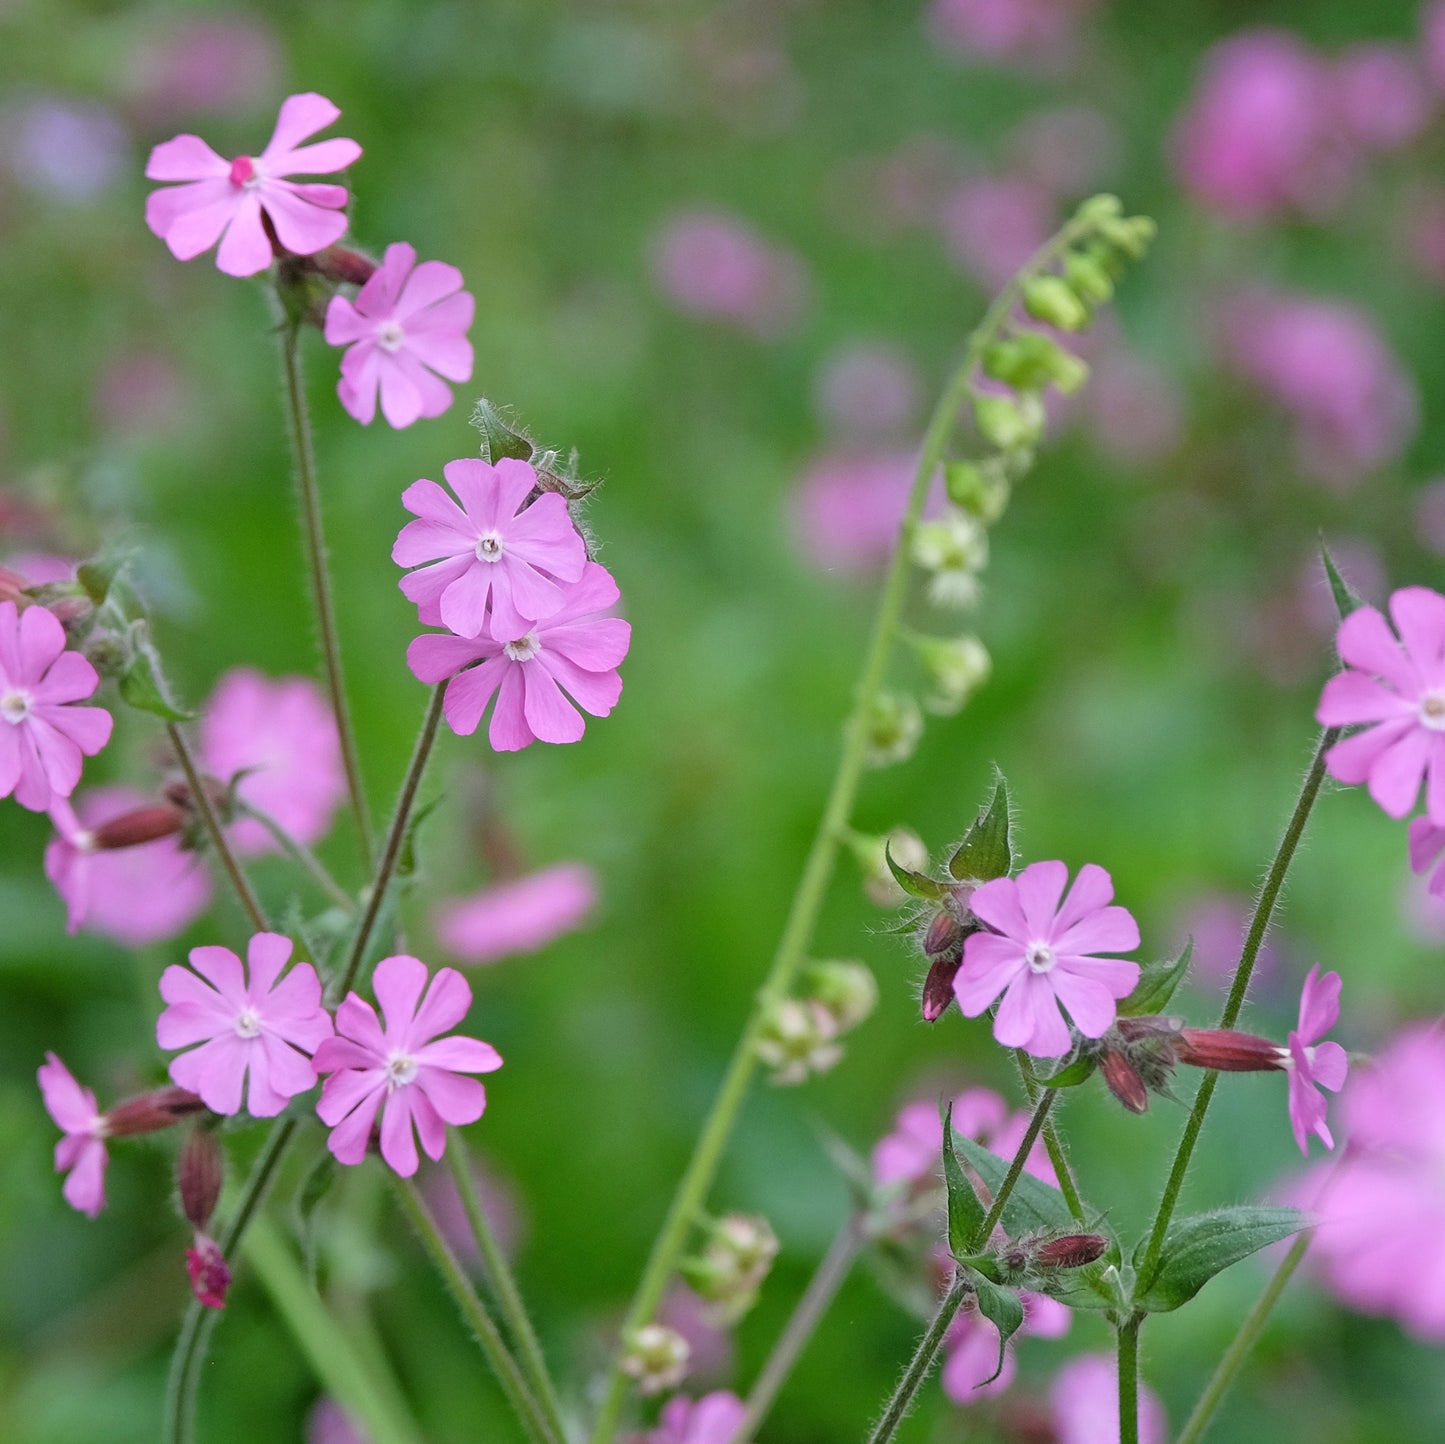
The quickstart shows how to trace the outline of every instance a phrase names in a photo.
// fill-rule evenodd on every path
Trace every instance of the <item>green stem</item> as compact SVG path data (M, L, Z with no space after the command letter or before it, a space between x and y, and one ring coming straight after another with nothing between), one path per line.
M505 1344L500 1333L438 1229L413 1181L394 1178L395 1191L414 1229L486 1356L494 1374L530 1438L540 1444L565 1444L565 1437L554 1430Z
M952 1322L971 1290L965 1276L960 1272L945 1297L888 1403L882 1416L869 1437L868 1444L889 1444L911 1407L917 1392L931 1370Z
M1340 736L1339 728L1322 732L1298 798L1266 878L1256 906L1219 1026L1223 1029L1232 1029L1243 1007L1254 965L1284 884L1286 875L1325 777L1325 754ZM1147 1288L1157 1270L1167 1232L1219 1075L1211 1070L1203 1078L1181 1137L1138 1275L1141 1288Z
M355 817L365 866L371 867L374 849L371 820L364 793L350 713L346 699L337 626L329 576L309 418L301 372L299 348L300 324L287 323L280 329L280 348L292 453L301 506L303 536L328 690L336 723L351 804Z
M342 888L313 851L302 844L281 826L273 817L249 804L238 800L237 812L261 825L292 861L304 870L330 899L347 912L355 912L356 900Z
M1042 1133L1046 1150L1055 1173L1059 1189L1073 1218L1082 1225L1086 1222L1082 1201L1053 1118L1048 1116L1045 1121ZM1016 1061L1027 1098L1031 1104L1037 1102L1041 1089L1034 1072L1031 1058L1022 1048L1015 1052Z
M364 1361L353 1348L350 1338L328 1311L293 1258L272 1222L259 1218L248 1235L243 1252L290 1331L315 1369L318 1379L349 1415L353 1415L376 1444L416 1444L422 1437L418 1427L391 1402L397 1391L381 1387L375 1373L375 1361Z
M486 1217L471 1169L470 1157L463 1139L457 1129L452 1129L448 1157L451 1170L514 1347L520 1355L520 1363L556 1437L566 1439L560 1403L538 1340L509 1266Z
M1145 1315L1135 1313L1117 1330L1118 1362L1119 1435L1120 1444L1138 1444L1139 1437L1138 1420L1138 1345L1139 1333Z
M1178 1438L1177 1444L1196 1444L1203 1436L1214 1414L1261 1334L1269 1314L1305 1255L1313 1236L1313 1230L1306 1230L1297 1236L1260 1298L1244 1321L1222 1358Z
M434 745L441 718L446 684L435 686L398 798L380 859L367 896L365 910L359 923L346 964L333 994L334 1000L343 998L355 981L401 855L419 786Z
M842 751L818 830L812 842L775 955L648 1259L621 1330L623 1338L650 1321L681 1254L692 1222L702 1209L756 1065L755 1045L771 1009L787 992L809 946L840 847L845 844L856 796L866 762L869 718L884 681L902 615L909 572L908 545L985 348L1012 312L1026 278L1051 262L1088 227L1077 221L1070 223L1033 256L994 301L969 340L963 358L937 404L927 428L905 512L886 575L851 710L845 726ZM617 1356L592 1436L592 1444L609 1444L616 1432L628 1383Z
M1026 1165L1029 1154L1038 1138L1057 1095L1057 1090L1042 1090L1021 1141L989 1210L974 1236L971 1246L973 1253L986 1248L1011 1194Z
M769 1411L778 1393L849 1273L867 1239L865 1214L854 1212L846 1218L817 1269L762 1369L748 1397L745 1417L728 1444L747 1444Z
M180 728L173 722L167 722L167 735L185 774L192 801L200 815L216 854L220 859L243 908L258 931L269 931L269 926L259 901L229 843L212 804L193 754Z

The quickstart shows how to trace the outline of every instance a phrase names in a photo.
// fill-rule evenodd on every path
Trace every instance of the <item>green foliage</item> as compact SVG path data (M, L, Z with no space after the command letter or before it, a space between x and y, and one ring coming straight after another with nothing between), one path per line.
M949 860L948 869L953 879L984 882L1007 876L1013 865L1007 783L1001 771L995 768L995 782L988 804L971 825L962 842Z
M1117 1011L1122 1016L1141 1016L1161 1013L1170 1003L1179 985L1187 975L1193 953L1193 940L1189 939L1177 959L1167 962L1152 962L1142 965L1139 982L1127 998L1119 1003Z
M1147 1312L1173 1311L1194 1297L1211 1278L1238 1261L1309 1226L1310 1216L1297 1209L1282 1206L1242 1205L1193 1215L1173 1222L1167 1232L1157 1268L1150 1277L1139 1277L1134 1298L1134 1307ZM1134 1263L1141 1268L1148 1239L1136 1249Z

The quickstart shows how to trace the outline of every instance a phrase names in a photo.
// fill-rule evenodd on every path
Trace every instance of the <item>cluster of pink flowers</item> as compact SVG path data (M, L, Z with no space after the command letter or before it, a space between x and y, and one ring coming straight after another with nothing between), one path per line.
M415 249L404 243L389 245L379 265L356 253L330 254L347 229L348 192L343 185L292 180L294 176L328 175L347 169L363 152L354 140L339 138L301 144L339 118L339 108L319 94L302 93L284 100L272 137L260 154L226 160L195 134L182 134L153 148L146 170L149 179L177 183L151 193L146 204L146 223L179 260L190 260L218 245L217 268L239 278L265 272L277 258L315 258L313 270L328 279L360 285L354 300L334 294L323 319L326 341L346 348L337 392L345 409L364 425L372 422L378 408L397 429L446 411L453 397L448 383L470 380L474 355L467 337L475 306L458 269L438 261L417 262Z
M443 473L456 499L434 481L419 479L403 493L403 503L417 518L401 530L392 554L397 565L417 568L401 579L402 592L417 605L421 623L449 630L417 637L408 648L408 663L418 679L431 684L447 683L443 712L456 733L471 736L495 697L488 738L496 751L518 751L537 739L558 744L580 740L585 725L579 708L594 716L607 716L621 692L618 668L630 644L630 624L606 613L620 600L617 585L605 568L588 559L587 548L561 495L541 489L537 472L527 462L503 458L495 466L475 458L448 462Z

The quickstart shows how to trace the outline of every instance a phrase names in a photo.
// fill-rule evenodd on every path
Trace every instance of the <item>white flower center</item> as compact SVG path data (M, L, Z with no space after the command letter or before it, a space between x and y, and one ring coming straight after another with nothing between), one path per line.
M0 696L0 718L12 725L19 725L29 719L33 706L33 698L29 692L17 688Z
M243 1039L251 1039L257 1037L261 1031L262 1026L260 1017L256 1009L252 1006L248 1005L239 1012L234 1020L233 1027L236 1034Z
M510 659L524 663L534 658L542 649L537 633L532 632L521 638L504 644L503 650Z
M392 1090L409 1085L415 1080L419 1069L418 1060L406 1053L397 1050L389 1055L385 1071L388 1089Z
M1445 731L1445 691L1436 689L1426 693L1420 699L1418 705L1418 719L1422 726L1433 731Z
M1056 956L1051 947L1041 942L1034 942L1029 945L1025 953L1025 963L1033 973L1042 974L1052 970L1056 962Z
M494 530L483 533L478 539L475 545L475 554L479 560L490 563L497 563L501 558L504 551L504 544L501 535Z
M389 353L394 353L401 348L405 339L405 332L400 323L394 320L386 320L377 326L375 336L376 342L381 349Z

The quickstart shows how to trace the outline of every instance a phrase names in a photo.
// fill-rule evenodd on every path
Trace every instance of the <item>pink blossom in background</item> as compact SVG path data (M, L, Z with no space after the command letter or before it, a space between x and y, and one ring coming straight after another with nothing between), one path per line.
M669 1287L656 1311L656 1322L680 1335L688 1347L687 1378L695 1386L726 1380L733 1376L736 1350L733 1329L722 1320L718 1306L702 1298L684 1283L677 1281Z
M1082 396L1082 410L1096 446L1106 458L1130 468L1141 468L1167 459L1182 443L1186 421L1186 401L1176 386L1160 370L1117 346L1093 362L1090 380Z
M1108 1354L1084 1354L1067 1361L1055 1376L1049 1392L1056 1444L1117 1444L1120 1438L1117 1361ZM1138 1396L1139 1444L1168 1444L1168 1419L1159 1398L1140 1380Z
M897 1184L942 1186L943 1123L937 1102L920 1100L904 1105L897 1116L893 1130L875 1144L872 1154L874 1182L883 1187ZM970 1088L959 1093L952 1101L952 1122L955 1133L988 1144L1004 1125L1010 1111L1002 1096L988 1088Z
M1445 0L1431 0L1420 12L1421 34L1420 38L1422 57L1428 77L1437 92L1445 92Z
M501 1056L488 1044L462 1035L438 1036L461 1021L471 1006L472 991L462 975L449 967L440 969L428 985L428 969L418 958L398 954L380 961L371 981L385 1020L384 1029L371 1005L352 992L342 1002L336 1014L337 1036L324 1040L312 1059L317 1072L329 1074L316 1112L332 1130L327 1146L341 1164L358 1165L365 1156L376 1115L381 1112L380 1147L383 1160L401 1177L412 1177L419 1164L415 1135L419 1133L423 1149L435 1162L444 1154L447 1124L458 1126L478 1121L486 1106L484 1085L461 1074L493 1072L502 1066Z
M422 1171L419 1182L427 1204L443 1236L459 1259L473 1265L481 1264L480 1250L458 1187L449 1167L428 1164ZM470 1164L472 1179L489 1226L503 1255L510 1261L514 1258L526 1229L526 1220L515 1190L474 1158Z
M1445 556L1445 478L1433 480L1421 489L1416 498L1414 509L1414 529L1416 538L1424 548L1438 556Z
M643 1436L642 1444L730 1444L746 1413L744 1402L731 1392L723 1390L710 1393L695 1400L679 1395L672 1398L663 1406L657 1427Z
M193 114L244 113L273 91L282 68L282 54L274 32L258 17L239 10L191 18L168 15L164 30L144 39L131 53L124 67L125 83L136 107L152 124L165 124Z
M261 931L250 938L245 969L236 954L221 946L201 946L189 952L191 970L173 964L162 973L159 992L168 1005L157 1022L156 1037L161 1049L190 1048L171 1061L169 1072L173 1082L198 1094L212 1111L227 1116L239 1113L247 1077L246 1106L252 1117L271 1117L281 1112L290 1098L315 1086L318 1074L309 1057L332 1032L331 1020L323 1008L320 981L310 963L297 963L283 979L279 978L294 948L289 937Z
M1098 0L933 0L927 14L927 30L936 44L950 53L987 62L1021 64L1056 63L1068 58L1076 45L1079 26L1098 8Z
M110 738L114 719L104 708L73 705L93 695L101 680L91 663L77 651L66 650L66 631L52 613L41 606L28 606L22 614L13 601L0 602L0 798L11 795L26 809L45 812L56 798L69 798L81 776L83 756L97 754Z
M125 436L133 436L173 429L186 418L189 392L185 381L173 360L163 352L137 349L117 353L107 361L98 379L92 403L97 420L106 430Z
M1066 899L1067 867L1061 861L1032 863L1015 878L998 878L975 890L970 901L976 917L995 931L974 933L965 942L963 962L953 984L963 1014L976 1017L1002 995L994 1025L995 1040L1006 1047L1021 1047L1037 1057L1058 1057L1070 1050L1073 1038L1060 1008L1066 1008L1075 1027L1086 1037L1101 1037L1114 1022L1116 1000L1126 997L1138 982L1139 964L1096 954L1134 949L1140 942L1137 924L1125 908L1110 905L1114 893L1109 873L1093 863L1081 868Z
M361 156L361 146L349 139L335 138L303 146L299 143L339 118L340 110L330 101L312 92L290 96L283 102L272 137L259 157L241 156L228 162L197 136L186 133L153 148L146 170L147 179L185 183L152 192L146 202L146 223L180 261L191 260L221 241L216 263L222 272L235 276L251 276L269 268L274 254L262 223L263 212L270 221L282 246L296 255L311 255L338 240L347 228L347 190L341 185L294 182L285 178L297 174L328 174L345 169Z
M76 563L72 559L43 553L23 553L9 558L4 565L23 575L30 586L39 586L51 583L70 581L75 579Z
M322 1396L313 1407L307 1417L306 1425L305 1444L373 1444L372 1438L350 1419L335 1400L329 1396Z
M999 289L1054 232L1058 218L1057 200L1036 182L1019 176L976 176L962 182L945 203L939 220L947 252L963 272L990 293Z
M298 842L308 846L324 837L347 790L334 718L317 685L304 676L270 679L252 668L238 667L223 674L205 705L200 726L200 751L207 771L227 784L238 773L245 772L236 788L237 797L270 817ZM259 822L242 818L230 825L227 833L240 855L247 856L275 850L277 843Z
M434 921L435 935L451 955L464 962L474 964L490 963L505 957L539 951L555 939L581 926L597 902L597 881L592 869L581 863L563 863L485 888L465 898L450 899L438 905Z
M462 383L472 376L473 349L466 336L476 309L473 296L464 290L461 272L446 263L428 260L417 266L415 249L404 242L389 245L380 266L358 291L354 302L338 294L331 299L325 316L325 338L329 344L345 346L338 392L344 408L358 421L368 425L374 418L379 390L382 412L391 426L402 429L422 417L438 417L452 404L452 391L441 378Z
M1059 200L1072 200L1092 193L1116 171L1121 151L1121 141L1115 123L1103 112L1084 105L1062 105L1033 112L1024 118L1009 135L1004 145L1012 174L1032 182Z
M940 1372L940 1382L945 1396L955 1404L965 1407L1006 1392L1016 1377L1017 1365L1012 1340L1004 1346L1001 1370L998 1329L981 1315L970 1300L955 1318L950 1326L943 1345L944 1357ZM990 1379L998 1368L998 1376Z
M46 1052L46 1063L39 1068L37 1076L46 1109L65 1135L55 1146L55 1170L68 1175L62 1189L64 1198L74 1208L93 1219L105 1205L104 1178L108 1157L105 1141L107 1134L106 1120L97 1110L95 1096L90 1090L81 1087L54 1052Z
M857 342L840 349L826 362L817 379L814 390L814 409L824 425L845 436L868 438L899 432L910 426L918 413L922 388L918 367L901 347L880 343Z
M517 639L503 644L481 636L473 640L435 633L416 638L407 649L408 665L421 682L435 684L450 678L444 702L445 720L458 735L472 735L495 694L496 704L487 736L495 751L517 751L538 740L561 744L580 740L586 727L578 707L596 717L607 716L619 697L622 683L617 671L630 645L631 627L625 620L603 614L620 600L616 583L601 565L589 562L580 580L569 589L564 607Z
M1307 476L1345 486L1362 474L1395 460L1416 434L1419 406L1415 384L1393 355L1370 317L1353 306L1301 297L1260 293L1237 297L1225 307L1222 336L1225 364L1293 415L1297 464Z
M32 190L69 204L82 204L99 198L123 177L132 164L131 142L119 117L105 105L91 99L47 93L14 108L0 120L0 147L17 179Z
M1357 44L1346 50L1335 63L1333 82L1336 110L1346 132L1363 147L1393 150L1414 139L1429 121L1433 103L1416 55L1405 45L1378 42Z
M1301 998L1298 1029L1290 1032L1288 1040L1288 1107L1292 1129L1302 1153L1308 1155L1308 1135L1317 1135L1329 1150L1335 1145L1326 1121L1327 1102L1319 1091L1320 1087L1337 1093L1343 1085L1348 1071L1347 1053L1338 1043L1318 1041L1338 1022L1341 979L1334 971L1321 977L1316 964L1307 975Z
M68 933L86 930L135 948L176 937L209 908L213 892L209 871L196 853L183 849L176 837L164 837L135 847L101 851L94 849L89 836L94 828L152 802L145 794L122 786L93 788L76 795L73 809L63 801L53 804L51 813L58 835L46 846L44 871L66 905Z
M652 240L650 266L653 282L660 296L684 316L726 322L768 340L780 337L794 328L807 304L808 278L800 258L768 241L752 225L726 212L701 209L681 212L663 224Z
M1253 909L1251 899L1246 895L1221 892L1206 892L1191 899L1177 914L1172 925L1172 931L1177 940L1176 953L1188 938L1193 942L1190 968L1191 976L1216 985L1228 985L1241 955ZM1257 956L1252 976L1256 985L1266 984L1279 969L1281 952L1278 942L1267 936Z
M1325 727L1369 725L1334 745L1325 756L1330 775L1349 785L1367 783L1371 797L1392 817L1403 818L1415 804L1424 781L1428 816L1435 826L1445 826L1445 596L1420 586L1396 590L1388 605L1399 639L1374 607L1360 607L1340 624L1337 646L1346 669L1327 681L1315 716Z
M417 604L423 625L443 625L459 637L510 642L524 636L534 624L558 613L588 564L585 547L561 495L549 491L528 502L537 485L536 472L528 463L508 458L494 465L470 457L446 463L443 475L461 503L460 507L435 481L417 480L403 492L402 503L418 519L403 526L392 551L392 560L401 567L418 567L398 583L404 595Z
M827 201L830 218L839 230L875 243L891 240L911 229L936 229L943 206L962 178L963 162L955 139L943 134L923 132L905 138L889 152L859 155L843 161L830 176Z

